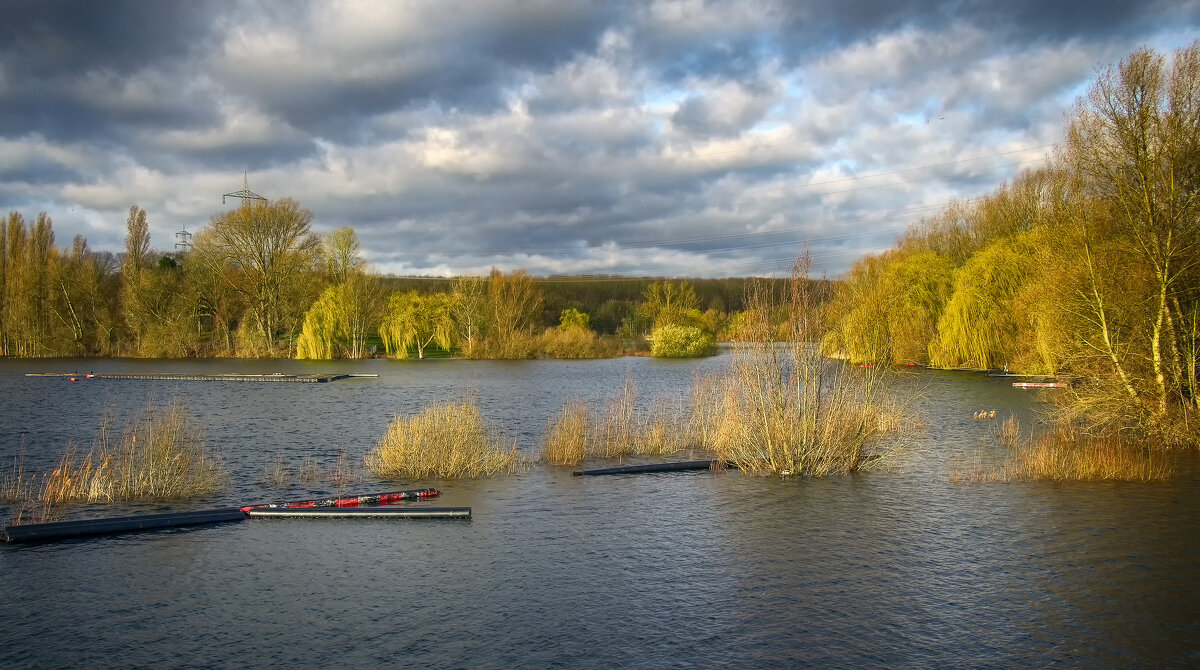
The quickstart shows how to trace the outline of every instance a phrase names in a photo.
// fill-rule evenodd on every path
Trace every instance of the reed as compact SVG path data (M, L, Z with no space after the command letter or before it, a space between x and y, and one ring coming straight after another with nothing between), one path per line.
M639 409L637 390L632 378L627 376L624 387L607 401L603 411L596 417L581 400L571 399L557 416L550 419L544 439L543 456L548 463L558 465L575 465L586 458L617 459L632 455L647 455L662 456L678 453L689 446L689 416L679 399L664 396L653 398L648 409Z
M548 464L574 466L582 461L587 455L589 448L590 423L588 406L581 400L573 399L568 401L561 413L549 420L544 440L543 456Z
M1006 456L1000 464L984 466L977 454L973 464L952 468L951 479L953 483L970 483L1024 481L1159 481L1172 478L1177 471L1167 449L1152 447L1143 441L1115 434L1095 434L1070 425L1058 424L1041 434L1025 436L1015 418L1009 418L997 430L995 436L998 444L1005 448Z
M365 480L365 468L358 459L351 458L345 447L339 447L334 462L323 467L312 454L306 454L298 463L294 460L290 460L282 453L277 455L274 460L265 467L261 481L264 485L279 488L284 488L297 484L322 484L341 492Z
M486 424L476 406L471 402L436 404L411 417L396 417L376 447L365 457L365 466L382 478L454 478L488 476L514 472L525 465L516 444Z
M637 419L636 415L637 393L636 385L631 375L627 375L622 390L609 399L597 426L593 431L593 436L589 446L589 455L602 458L617 458L633 453L637 437Z
M1114 435L1087 436L1065 428L1057 428L1048 434L1020 443L1013 451L1000 476L1005 480L1098 481L1156 481L1172 478L1175 469L1165 450L1152 448Z
M14 521L32 517L44 520L61 516L63 505L82 502L114 502L140 500L177 500L205 496L216 492L228 483L228 472L220 459L207 449L202 429L190 416L177 398L164 407L149 406L121 430L115 429L111 415L105 416L93 448L83 456L73 443L69 443L52 472L28 477L21 466L14 466L14 473L5 480L4 493L23 504Z

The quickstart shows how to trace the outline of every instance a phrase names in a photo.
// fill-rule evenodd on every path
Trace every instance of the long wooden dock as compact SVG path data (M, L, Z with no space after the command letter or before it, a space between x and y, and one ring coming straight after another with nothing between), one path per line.
M43 373L27 373L26 377L48 377L69 378L73 381L88 379L121 380L209 381L266 382L323 383L353 378L376 378L378 374L345 373L318 375L304 375L277 373L261 374L229 373L208 374L204 373L171 373L167 372L129 373L70 373L47 372Z

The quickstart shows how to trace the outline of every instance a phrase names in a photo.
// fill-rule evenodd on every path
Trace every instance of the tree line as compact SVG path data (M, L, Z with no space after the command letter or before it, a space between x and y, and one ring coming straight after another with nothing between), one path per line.
M888 252L859 261L839 285L828 310L833 325L823 343L825 352L861 363L927 363L938 367L996 369L1075 377L1071 401L1061 408L1069 420L1095 431L1149 431L1172 440L1193 440L1200 428L1200 398L1197 365L1200 361L1200 42L1166 55L1143 48L1099 75L1066 122L1066 140L1046 167L1026 172L984 198L955 203L912 229Z
M76 236L70 250L55 247L52 221L44 212L28 223L19 212L11 212L0 229L0 356L264 357L357 358L380 354L423 357L431 353L494 358L595 357L648 349L659 341L659 354L672 355L664 343L677 339L677 352L709 352L717 337L727 337L730 310L740 308L747 279L669 281L652 278L535 278L522 271L506 273L495 270L485 277L413 278L380 276L367 268L356 233L348 226L320 236L311 229L312 213L291 198L271 202L252 202L215 216L187 250L170 252L152 250L146 211L135 205L129 210L123 253L91 251L84 236ZM665 326L676 327L658 339L652 333Z

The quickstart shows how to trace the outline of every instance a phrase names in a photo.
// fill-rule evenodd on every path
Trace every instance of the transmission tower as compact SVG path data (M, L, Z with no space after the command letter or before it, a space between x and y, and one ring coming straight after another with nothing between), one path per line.
M243 189L234 192L223 194L221 203L225 204L227 198L231 197L242 199L242 207L249 206L251 201L268 202L266 198L252 191L248 187L248 174L244 173Z
M175 244L175 250L182 252L187 252L191 250L193 245L191 244L192 234L186 231L186 226L182 226L180 231L174 234L177 240Z

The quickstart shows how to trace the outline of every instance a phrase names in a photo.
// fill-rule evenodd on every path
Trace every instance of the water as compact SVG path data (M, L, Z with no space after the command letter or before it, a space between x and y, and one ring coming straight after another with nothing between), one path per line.
M475 481L380 482L370 477L358 487L361 493L429 485L444 491L432 504L473 507L473 520L267 520L35 545L0 547L0 667L179 666L358 667L397 664L433 667L1014 667L1195 666L1200 663L1200 542L1200 483L1193 473L1167 484L950 484L953 455L975 451L995 425L970 418L980 408L1032 418L1034 397L999 380L974 375L919 372L902 383L917 390L925 429L898 470L822 479L753 479L730 471L574 478L566 470L536 465L523 475ZM368 361L310 364L282 361L0 361L0 457L5 465L23 447L30 470L50 462L72 436L86 448L106 407L120 417L178 393L231 465L234 487L213 499L188 503L193 509L306 497L326 490L316 483L277 489L263 482L263 472L281 454L294 463L307 454L327 466L341 449L360 459L397 413L411 413L432 402L470 397L528 451L535 451L547 421L573 395L598 406L631 376L643 397L688 388L697 372L720 368L727 358L696 362L625 359L585 362ZM322 384L80 381L23 377L25 371L375 372L381 377ZM90 508L78 516L112 514L112 508ZM163 510L162 504L117 509Z

